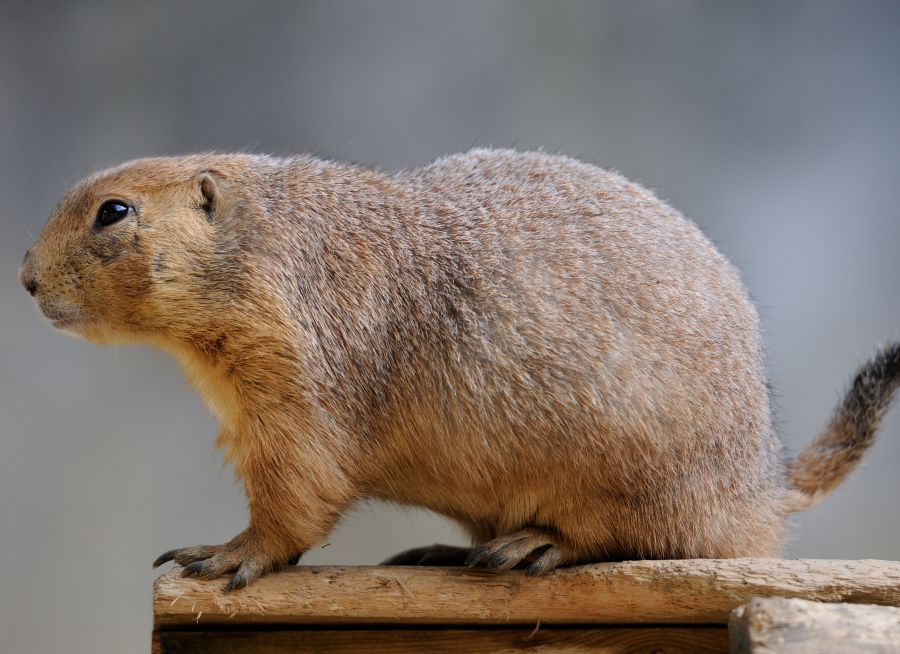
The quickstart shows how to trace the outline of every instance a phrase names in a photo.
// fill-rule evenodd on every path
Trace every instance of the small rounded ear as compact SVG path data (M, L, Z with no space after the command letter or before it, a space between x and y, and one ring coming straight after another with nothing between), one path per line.
M197 175L194 180L196 187L199 192L200 206L206 213L208 219L212 220L222 204L222 200L220 188L212 174L207 171Z

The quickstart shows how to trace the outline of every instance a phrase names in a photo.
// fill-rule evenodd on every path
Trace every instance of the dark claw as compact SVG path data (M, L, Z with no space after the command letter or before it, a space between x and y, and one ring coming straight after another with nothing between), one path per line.
M485 556L487 556L490 551L489 547L480 547L476 549L466 558L465 563L466 566L471 568L477 566Z
M250 581L247 574L240 570L234 574L226 586L224 592L228 593L234 590L244 588Z
M546 546L536 550L537 558L527 567L525 572L526 576L539 576L544 574L555 568L559 562L558 558L555 558L551 555L554 553L551 546Z
M174 549L166 552L159 556L153 563L153 568L156 568L165 563L173 560L180 550L181 549Z
M194 576L198 576L203 573L203 568L205 561L197 561L185 567L182 571L181 576L183 577Z
M502 566L506 562L506 558L502 552L496 552L487 557L487 558L484 562L484 568L491 571L495 570Z

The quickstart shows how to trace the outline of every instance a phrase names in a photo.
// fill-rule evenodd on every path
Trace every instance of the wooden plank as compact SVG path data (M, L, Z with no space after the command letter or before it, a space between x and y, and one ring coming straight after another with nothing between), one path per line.
M637 628L559 629L435 629L319 630L295 629L279 631L224 631L220 632L166 631L154 633L153 654L220 654L246 652L257 654L284 654L288 652L358 653L407 652L411 654L426 651L430 654L497 652L558 652L615 654L629 652L664 652L668 654L717 654L729 651L728 631L723 627L689 628L679 627L657 628Z
M729 623L732 651L745 654L900 654L900 608L868 605L826 604L798 599L772 598L760 598L734 610Z
M154 588L154 614L156 627L179 625L240 625L392 623L457 625L612 624L726 624L731 610L757 596L784 596L826 601L900 605L900 562L760 559L637 561L588 565L559 570L543 577L527 577L519 570L499 574L456 568L366 567L296 567L262 578L244 589L227 594L221 592L228 578L205 581L181 577L178 567L157 579Z

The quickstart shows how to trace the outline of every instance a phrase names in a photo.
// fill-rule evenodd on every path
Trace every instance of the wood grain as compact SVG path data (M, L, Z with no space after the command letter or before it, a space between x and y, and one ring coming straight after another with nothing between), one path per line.
M900 654L900 608L866 605L826 604L798 599L767 598L753 600L748 604L733 611L729 625L732 652L744 654Z
M259 654L276 654L311 651L327 653L375 653L392 652L416 654L426 651L430 654L500 652L556 652L616 654L630 652L656 652L670 654L717 654L729 651L727 630L722 627L691 628L675 627L662 628L648 627L638 629L616 628L576 629L500 629L325 630L294 629L285 631L223 632L166 631L155 634L153 654L218 654L244 652Z
M731 610L755 597L783 596L823 601L900 605L900 562L864 560L843 561L829 560L730 559L718 560L635 561L589 565L560 570L543 577L526 577L519 570L499 574L456 568L374 567L295 567L259 580L244 589L227 594L222 592L227 578L206 581L182 578L178 567L157 579L154 588L155 627L187 625L202 629L207 625L361 624L448 625L622 624L726 624Z

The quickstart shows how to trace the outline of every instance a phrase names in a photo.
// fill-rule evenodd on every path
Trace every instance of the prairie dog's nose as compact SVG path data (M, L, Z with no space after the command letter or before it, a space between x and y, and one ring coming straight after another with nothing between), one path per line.
M20 272L20 281L30 295L34 296L38 288L38 282L35 275L32 260L31 252L30 250L26 252Z
M23 284L28 293L32 296L36 294L38 286L37 282L32 278L23 279Z

